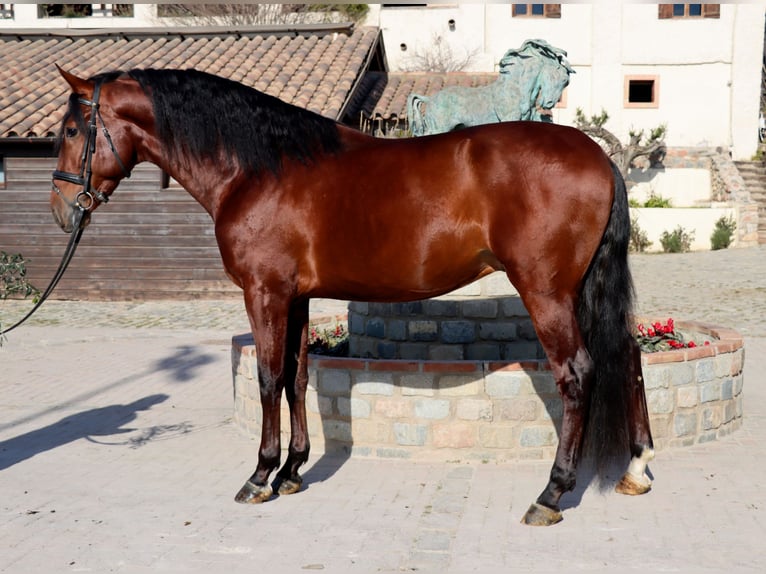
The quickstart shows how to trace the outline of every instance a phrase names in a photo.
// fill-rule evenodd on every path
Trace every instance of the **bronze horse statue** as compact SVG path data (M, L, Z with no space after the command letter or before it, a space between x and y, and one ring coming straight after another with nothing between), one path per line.
M550 110L556 105L569 82L569 77L574 71L566 60L566 52L552 46L543 40L526 40L519 49L509 49L500 60L499 76L493 83L484 86L472 87L453 86L445 88L431 96L410 94L407 101L408 122L413 136L430 135L483 124L518 120L551 121L539 110Z
M300 469L309 456L306 407L309 300L314 297L369 301L406 301L441 295L496 270L503 270L521 295L550 363L563 404L560 438L548 483L522 519L527 524L553 524L561 519L560 497L573 488L585 438L601 461L631 462L617 489L635 495L651 489L645 468L653 453L638 347L631 333L632 285L628 264L629 214L624 179L597 144L574 128L536 122L498 123L435 136L397 140L374 138L229 80L192 70L146 70L106 73L86 80L61 71L72 91L64 121L50 202L54 218L65 231L83 228L138 162L151 161L177 180L211 215L225 271L242 291L256 346L263 421L257 468L235 497L238 502L257 503L301 489ZM284 391L290 408L291 435L286 459L272 487L270 476L280 465L280 399Z

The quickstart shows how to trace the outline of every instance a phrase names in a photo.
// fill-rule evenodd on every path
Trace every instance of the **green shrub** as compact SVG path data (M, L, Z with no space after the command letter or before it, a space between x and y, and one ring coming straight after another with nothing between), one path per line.
M655 195L653 191L644 203L643 207L650 208L667 208L672 207L670 199L666 199L659 195Z
M681 253L690 251L691 243L694 238L694 232L687 232L680 224L673 232L664 231L660 238L660 242L665 253Z
M25 298L33 295L35 303L40 293L38 289L29 283L26 277L26 263L22 255L18 254L9 254L4 251L0 251L0 300L4 300L12 296ZM2 346L4 335L0 335L0 346ZM0 322L0 331L2 331L2 322Z
M726 249L731 245L734 233L736 229L736 223L732 215L728 216L722 216L715 224L714 230L710 238L712 250Z
M28 282L26 275L26 262L21 254L9 254L4 251L0 251L0 300L4 300L10 297L18 297L25 298L30 296L37 297L39 294L39 290Z
M643 253L653 242L648 240L647 233L640 228L636 217L632 217L630 224L630 237L629 250L633 252Z

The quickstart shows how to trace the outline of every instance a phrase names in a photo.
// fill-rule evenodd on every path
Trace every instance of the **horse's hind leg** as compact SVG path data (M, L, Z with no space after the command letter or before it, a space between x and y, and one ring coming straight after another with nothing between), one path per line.
M557 387L563 403L563 415L558 445L548 484L523 517L522 522L531 525L553 525L562 519L559 503L561 496L575 487L577 467L580 458L590 398L593 363L583 343L577 323L572 296L563 296L558 300L553 296L527 295L524 301L535 325L538 337L546 352Z
M641 362L641 353L638 344L631 338L631 349L632 357L630 379L630 396L628 416L630 445L632 458L627 471L615 488L618 493L634 495L643 494L650 490L652 482L646 472L647 463L654 458L654 451L647 406Z
M308 459L310 447L306 416L305 399L308 382L307 347L308 342L309 300L297 300L292 307L288 327L285 385L285 392L290 410L291 434L287 460L278 473L278 494L291 494L300 490L302 483L298 470Z

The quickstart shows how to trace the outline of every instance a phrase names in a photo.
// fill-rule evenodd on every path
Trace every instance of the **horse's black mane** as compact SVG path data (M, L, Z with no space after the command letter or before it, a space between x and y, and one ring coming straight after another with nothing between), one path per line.
M266 170L279 174L283 158L291 158L308 163L318 154L335 152L341 147L336 123L330 119L287 103L236 82L195 70L135 69L127 72L128 76L138 81L153 103L157 135L166 152L177 158L187 157L219 160L222 151L225 156L235 158L240 167L250 175L257 175ZM120 72L111 72L91 78L108 82L120 76Z

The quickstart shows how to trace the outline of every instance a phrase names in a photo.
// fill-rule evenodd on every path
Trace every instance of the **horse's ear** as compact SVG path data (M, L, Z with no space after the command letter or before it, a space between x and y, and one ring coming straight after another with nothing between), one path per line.
M91 94L94 88L94 84L88 80L80 78L64 70L56 64L58 71L71 87L74 93L88 96L87 95Z

